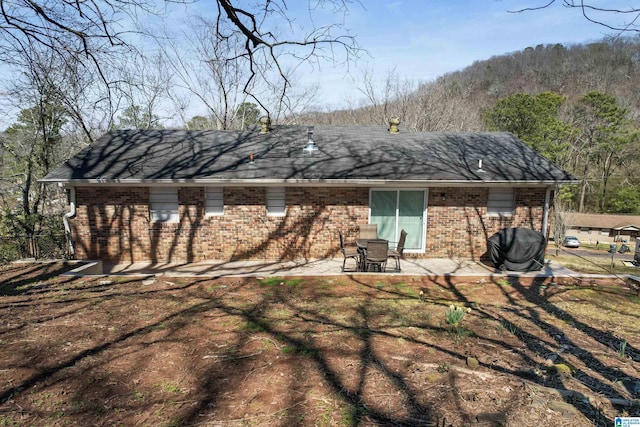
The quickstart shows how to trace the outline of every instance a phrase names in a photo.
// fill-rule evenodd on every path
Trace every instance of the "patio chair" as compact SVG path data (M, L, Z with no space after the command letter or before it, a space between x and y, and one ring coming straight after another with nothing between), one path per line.
M378 238L377 229L377 224L362 224L360 225L359 226L359 239L376 239Z
M407 233L404 229L401 231L400 238L397 245L396 249L390 249L388 253L388 257L395 259L396 266L395 271L400 272L401 270L400 264L400 260L403 256L404 247L406 239Z
M364 261L364 270L369 271L371 266L376 266L380 272L384 272L386 269L386 264L388 257L388 241L380 239L378 240L370 240L367 245L365 258Z
M344 258L342 268L342 272L346 271L345 270L346 260L350 258L354 259L356 263L356 271L358 271L360 264L360 253L357 247L346 246L345 243L343 234L339 231L340 243L340 247Z

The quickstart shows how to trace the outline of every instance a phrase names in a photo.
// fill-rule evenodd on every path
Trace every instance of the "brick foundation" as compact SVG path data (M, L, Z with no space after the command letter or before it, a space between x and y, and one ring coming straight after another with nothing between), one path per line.
M205 216L205 192L203 187L183 187L178 189L180 221L175 223L154 223L150 221L148 187L76 187L77 215L71 220L77 259L101 259L108 262L150 261L154 262L252 259L257 260L309 259L340 256L338 230L342 230L349 242L357 236L357 224L368 223L368 190L361 188L314 188L288 187L286 194L287 216L267 216L265 189L260 187L224 187L224 216ZM516 211L512 217L502 218L487 215L488 188L430 188L427 215L426 253L406 255L431 258L452 257L477 259L486 253L486 239L501 228L519 226L541 230L542 224L545 189L529 188L516 188Z

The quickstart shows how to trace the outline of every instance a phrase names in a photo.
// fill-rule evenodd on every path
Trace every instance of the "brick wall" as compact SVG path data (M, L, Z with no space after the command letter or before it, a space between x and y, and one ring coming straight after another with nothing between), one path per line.
M542 231L544 209L545 189L535 188L515 188L515 204L516 208L513 216L503 217L487 215L487 203L489 192L489 188L430 188L427 217L426 257L456 257L478 259L486 254L487 250L486 239L501 229L508 227L524 227Z
M148 258L149 252L149 241L148 237L149 223L149 214L148 205L149 193L148 188L112 188L87 187L76 189L76 200L77 212L75 218L71 220L76 255L77 259L99 259L124 262Z
M368 190L361 188L310 188L288 187L286 194L287 216L267 216L265 188L256 187L224 187L224 216L205 216L205 190L200 187L183 187L178 189L180 221L173 223L154 223L150 221L148 188L140 187L77 187L76 192L77 215L72 221L77 259L101 259L112 262L150 261L154 262L253 259L265 260L315 258L339 256L338 230L342 230L348 241L355 239L358 224L368 222ZM488 189L472 188L430 188L429 192L426 245L425 257L460 257L477 259L486 252L486 238L504 227L520 226L541 230L545 189L516 189L516 211L514 216L504 219L486 215Z

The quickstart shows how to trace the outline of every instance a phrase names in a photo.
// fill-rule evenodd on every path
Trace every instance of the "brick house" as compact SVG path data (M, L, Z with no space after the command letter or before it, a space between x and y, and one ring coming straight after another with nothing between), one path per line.
M578 236L580 240L589 241L629 241L634 242L636 238L640 236L640 216L634 215L606 214L568 212L563 215L564 225L566 228L566 234L570 234Z
M355 240L359 223L377 223L380 237L396 242L402 228L408 232L405 256L479 258L487 251L487 238L504 227L527 227L546 233L553 192L558 185L575 183L575 179L509 133L435 133L398 131L396 121L389 128L370 126L270 126L265 121L262 126L246 131L120 130L106 134L44 178L44 182L62 185L69 191L70 211L64 217L74 255L79 259L101 259L108 262L150 262L257 259L262 260L307 259L340 256L338 231Z

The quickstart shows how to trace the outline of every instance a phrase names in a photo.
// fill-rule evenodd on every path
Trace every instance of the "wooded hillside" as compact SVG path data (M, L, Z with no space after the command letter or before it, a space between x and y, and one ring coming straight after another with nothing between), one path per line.
M325 113L310 113L298 118L297 123L320 124L386 124L389 116L399 116L406 131L464 131L509 130L582 180L580 186L564 190L563 199L568 209L581 211L640 214L640 148L638 135L640 130L640 37L622 37L581 45L542 45L476 62L463 70L445 75L433 81L416 86L391 73L381 83L365 78L360 89L367 104L361 108Z

